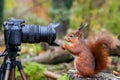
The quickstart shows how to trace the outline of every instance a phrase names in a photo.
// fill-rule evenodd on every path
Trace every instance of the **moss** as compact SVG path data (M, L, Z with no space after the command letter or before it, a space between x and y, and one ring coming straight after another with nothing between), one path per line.
M44 65L33 62L28 62L30 63L24 63L23 66L25 66L24 69L25 75L27 76L28 80L46 80L46 78L43 73L46 69L46 67ZM17 80L20 78L20 75L18 71L17 70L16 75Z
M60 77L58 80L69 80L69 78L67 74L65 74L61 76Z

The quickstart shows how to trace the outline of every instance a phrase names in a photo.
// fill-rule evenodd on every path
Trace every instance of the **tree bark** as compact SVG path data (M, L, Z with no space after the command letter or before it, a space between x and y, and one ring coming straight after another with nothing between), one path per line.
M68 72L69 80L120 80L120 77L114 75L110 73L104 73L102 72L98 74L93 77L75 77L74 74L75 70L69 70Z
M46 77L50 78L51 79L56 80L61 76L59 75L49 71L45 71L44 73Z
M64 62L71 62L69 61L73 60L73 58L71 54L67 52L66 54L66 51L65 51L59 47L55 47L53 48L48 50L43 54L41 54L38 56L30 58L26 59L28 58L20 60L23 62L32 62L30 61L35 62L46 64L56 64Z
M2 29L3 19L3 14L4 4L4 0L0 0L0 31Z

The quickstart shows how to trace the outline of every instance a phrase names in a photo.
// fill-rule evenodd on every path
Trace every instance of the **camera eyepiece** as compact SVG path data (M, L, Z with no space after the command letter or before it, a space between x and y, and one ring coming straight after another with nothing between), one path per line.
M56 32L55 28L60 24L50 24L47 26L43 26L31 24L24 24L25 21L21 19L17 19L12 18L8 19L8 20L4 22L4 28L5 44L9 46L19 46L22 42L25 43L33 43L46 42L50 44L54 44L54 42L56 38Z

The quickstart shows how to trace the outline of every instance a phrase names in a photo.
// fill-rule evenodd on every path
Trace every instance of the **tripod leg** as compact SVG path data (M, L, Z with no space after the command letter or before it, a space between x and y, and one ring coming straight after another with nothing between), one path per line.
M0 68L0 80L4 80L5 70L4 72L5 68L5 64L3 63Z
M10 72L11 76L10 75L9 80L15 80L15 68L12 68Z
M27 80L23 70L20 70L20 73L23 80Z
M8 80L10 71L8 70L6 70L5 76L5 80Z
M6 63L8 63L6 65L6 69L5 76L4 80L8 80L9 78L10 71L11 65L10 66L11 63L8 59Z
M17 65L18 68L22 78L22 80L27 80L27 79L24 73L22 65L20 61L16 61Z

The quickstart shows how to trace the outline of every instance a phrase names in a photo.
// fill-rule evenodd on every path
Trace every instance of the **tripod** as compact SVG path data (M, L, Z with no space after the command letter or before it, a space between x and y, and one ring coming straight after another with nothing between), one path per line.
M2 64L0 68L0 80L15 80L15 70L16 66L17 66L21 76L22 80L27 80L27 79L24 73L22 65L20 61L16 60L17 55L18 56L17 52L20 51L18 47L14 46L13 47L7 48L6 49L2 55L0 56L4 56L4 59Z

